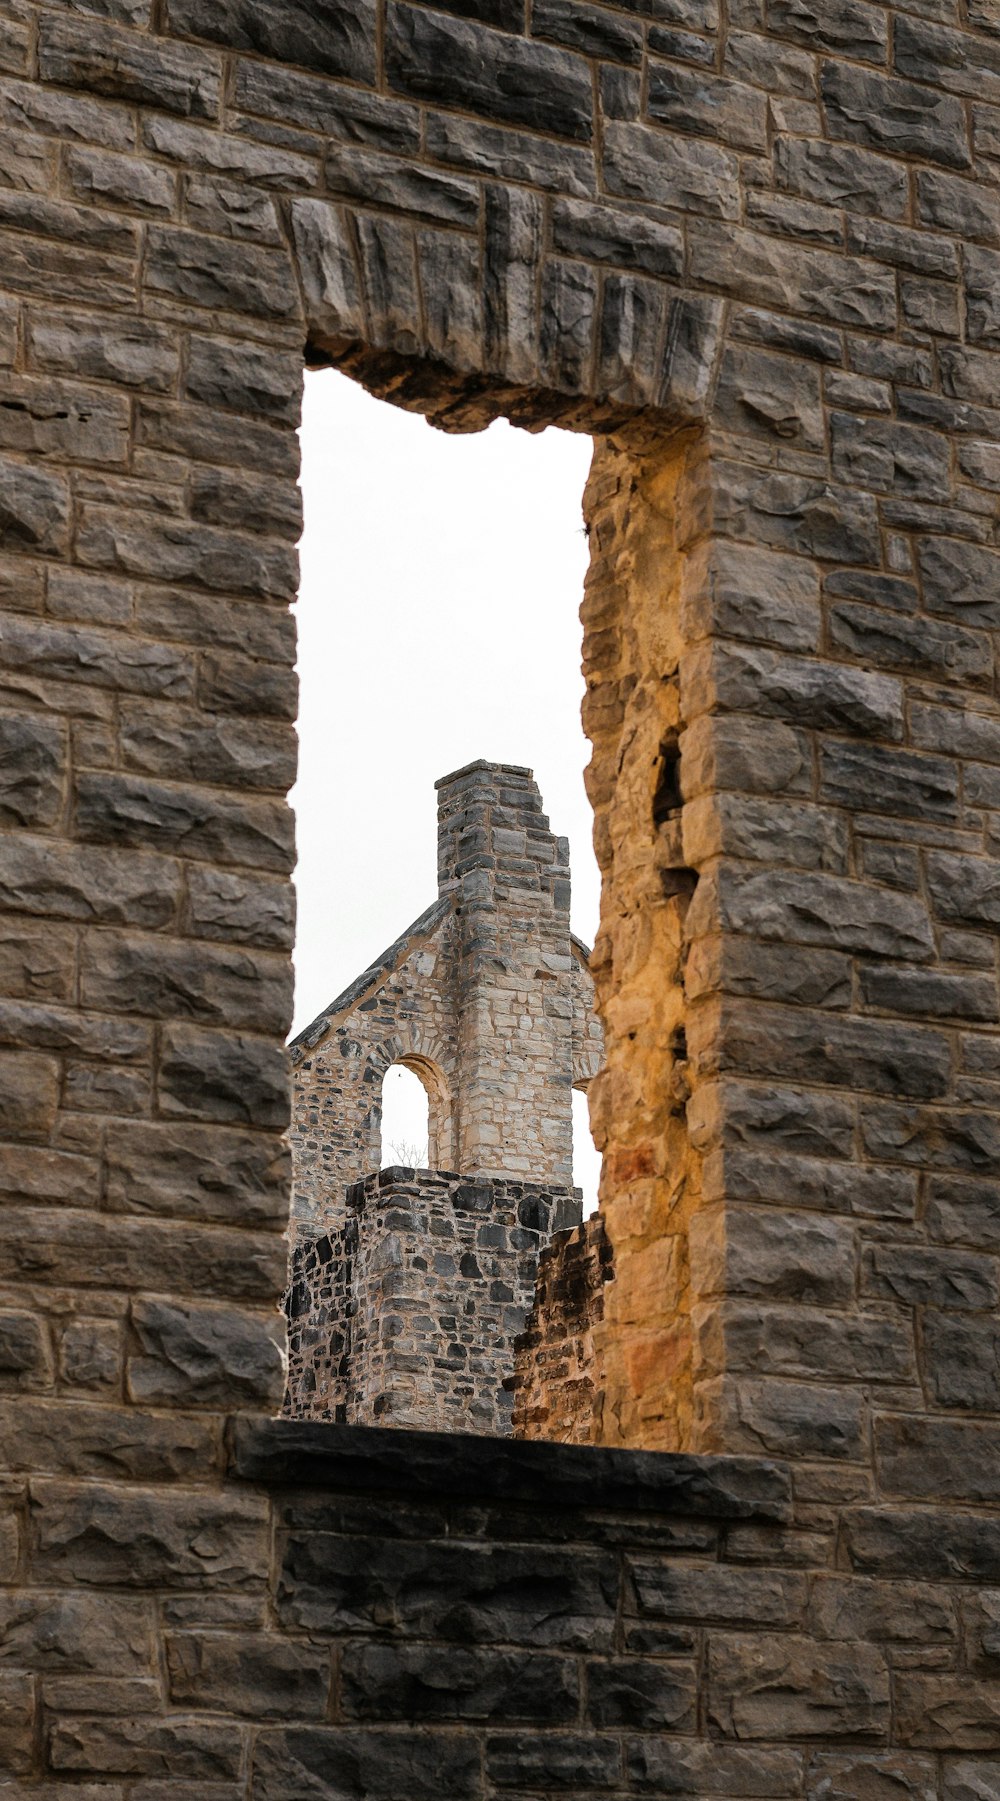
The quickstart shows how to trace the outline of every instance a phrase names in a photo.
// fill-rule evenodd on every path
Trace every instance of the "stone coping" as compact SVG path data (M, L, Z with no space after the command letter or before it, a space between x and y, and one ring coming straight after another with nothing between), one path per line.
M410 1496L472 1499L567 1508L778 1522L791 1518L791 1476L783 1464L751 1457L705 1456L513 1440L481 1436L233 1416L228 1422L229 1474L237 1479L277 1487L318 1487L335 1491L402 1492Z

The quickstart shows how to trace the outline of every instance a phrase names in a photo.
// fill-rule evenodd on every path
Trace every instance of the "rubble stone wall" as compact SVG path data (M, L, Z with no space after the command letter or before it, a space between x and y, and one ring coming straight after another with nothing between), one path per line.
M580 1221L579 1191L497 1179L471 1179L432 1170L384 1169L347 1190L345 1224L319 1237L301 1236L293 1247L287 1300L289 1355L286 1413L293 1418L507 1435L511 1429L515 1340L524 1329L532 1305L540 1253L553 1237Z

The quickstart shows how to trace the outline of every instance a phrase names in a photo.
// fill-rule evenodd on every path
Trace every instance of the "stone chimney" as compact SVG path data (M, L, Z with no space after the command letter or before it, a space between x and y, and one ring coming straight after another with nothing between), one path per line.
M530 769L479 761L438 781L438 866L440 893L452 902L456 936L452 979L457 1040L456 1133L458 1168L467 1173L502 1174L546 1182L572 1182L572 1062L571 1003L567 990L573 966L569 924L570 884L568 841L553 835Z

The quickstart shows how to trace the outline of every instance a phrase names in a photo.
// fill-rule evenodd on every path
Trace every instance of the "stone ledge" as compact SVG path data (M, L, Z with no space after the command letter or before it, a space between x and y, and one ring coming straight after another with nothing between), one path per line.
M646 1452L600 1447L508 1440L468 1435L236 1417L228 1423L229 1474L237 1479L277 1487L320 1487L336 1491L401 1492L414 1495L535 1504L553 1507L742 1520L787 1521L792 1512L790 1475L784 1465L762 1459Z

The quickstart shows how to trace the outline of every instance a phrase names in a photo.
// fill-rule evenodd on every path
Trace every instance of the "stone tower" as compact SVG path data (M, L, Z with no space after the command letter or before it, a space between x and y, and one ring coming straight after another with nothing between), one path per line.
M514 1341L532 1302L538 1254L556 1230L579 1223L579 1196L572 1186L572 1088L585 1087L600 1066L602 1046L586 950L569 932L570 880L567 843L552 834L530 769L478 761L438 782L438 899L379 959L301 1034L293 1048L296 1082L292 1139L295 1176L288 1410L294 1415L502 1432L509 1428ZM417 1073L429 1097L428 1170L381 1170L381 1082L393 1063Z

